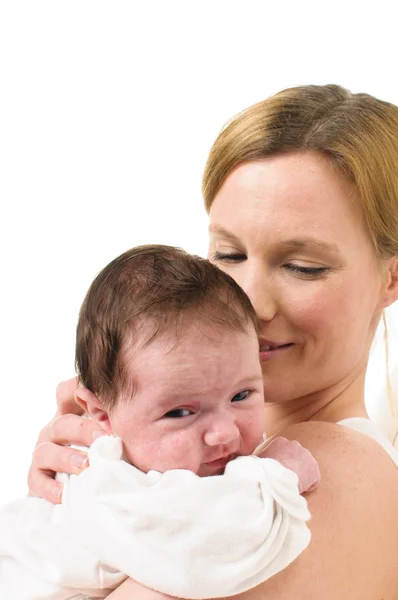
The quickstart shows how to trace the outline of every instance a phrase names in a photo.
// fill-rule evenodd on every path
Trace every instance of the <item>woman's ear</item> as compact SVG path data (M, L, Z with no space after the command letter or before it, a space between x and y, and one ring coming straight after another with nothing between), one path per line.
M384 290L383 303L383 308L387 307L394 303L398 298L398 257L394 256L393 258L387 260L386 277L386 282Z
M75 392L75 400L92 419L97 422L101 429L102 429L109 434L113 434L113 429L109 419L109 412L103 407L98 399L91 391L84 387L79 387Z

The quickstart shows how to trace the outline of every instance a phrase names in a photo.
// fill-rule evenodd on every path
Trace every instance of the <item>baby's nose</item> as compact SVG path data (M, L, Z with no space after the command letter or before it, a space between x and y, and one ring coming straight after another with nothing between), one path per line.
M209 446L228 445L239 439L240 434L239 429L234 422L222 422L221 420L217 423L213 423L212 428L206 431L204 437L205 443Z

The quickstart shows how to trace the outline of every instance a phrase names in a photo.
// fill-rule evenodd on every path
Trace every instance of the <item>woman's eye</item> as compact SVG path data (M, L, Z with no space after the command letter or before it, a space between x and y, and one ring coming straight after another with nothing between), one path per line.
M169 418L176 419L183 418L189 416L193 414L191 410L184 408L178 408L167 412L164 416L164 418Z
M316 278L326 273L330 269L327 267L307 267L299 265L293 263L289 263L283 266L289 271L291 271L303 277L312 278Z
M239 402L244 400L249 396L250 392L249 390L244 390L240 392L236 394L235 394L231 400L231 402Z
M214 262L220 261L229 262L239 262L243 261L247 259L247 256L243 253L224 253L217 251L213 254L212 258Z

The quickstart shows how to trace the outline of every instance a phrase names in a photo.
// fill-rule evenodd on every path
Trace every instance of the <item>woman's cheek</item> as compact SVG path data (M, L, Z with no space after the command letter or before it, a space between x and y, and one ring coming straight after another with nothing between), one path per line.
M307 289L305 294L301 294L297 293L286 306L286 311L292 322L303 328L312 327L318 328L324 321L329 321L331 311L335 310L335 301L331 299L329 295L320 290L314 290L308 294Z

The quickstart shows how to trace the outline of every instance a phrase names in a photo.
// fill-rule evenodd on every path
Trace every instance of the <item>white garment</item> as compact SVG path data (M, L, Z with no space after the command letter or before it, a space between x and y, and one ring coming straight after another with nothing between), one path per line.
M64 504L57 507L37 498L27 498L11 503L0 512L0 600L76 600L105 597L129 575L144 584L168 594L190 598L202 598L233 595L257 585L288 565L309 544L309 532L305 522L309 517L305 501L297 492L297 477L274 460L251 457L241 457L229 463L223 476L200 478L188 471L174 470L162 475L154 471L144 474L122 460L120 440L106 437L98 439L89 451L91 467L80 476L65 477ZM362 418L351 418L338 423L369 436L382 446L398 467L398 453L373 422Z
M171 595L189 598L207 598L233 595L254 587L284 568L300 554L311 540L306 522L309 518L306 500L298 494L297 475L274 460L254 456L240 457L228 463L224 475L201 478L187 470L174 470L161 474L155 471L145 474L121 459L122 445L118 438L104 437L97 439L89 451L90 467L79 476L66 477L62 505L54 506L43 500L29 497L9 504L0 513L0 598L6 600L80 600L87 597L105 597L128 576L145 585Z

